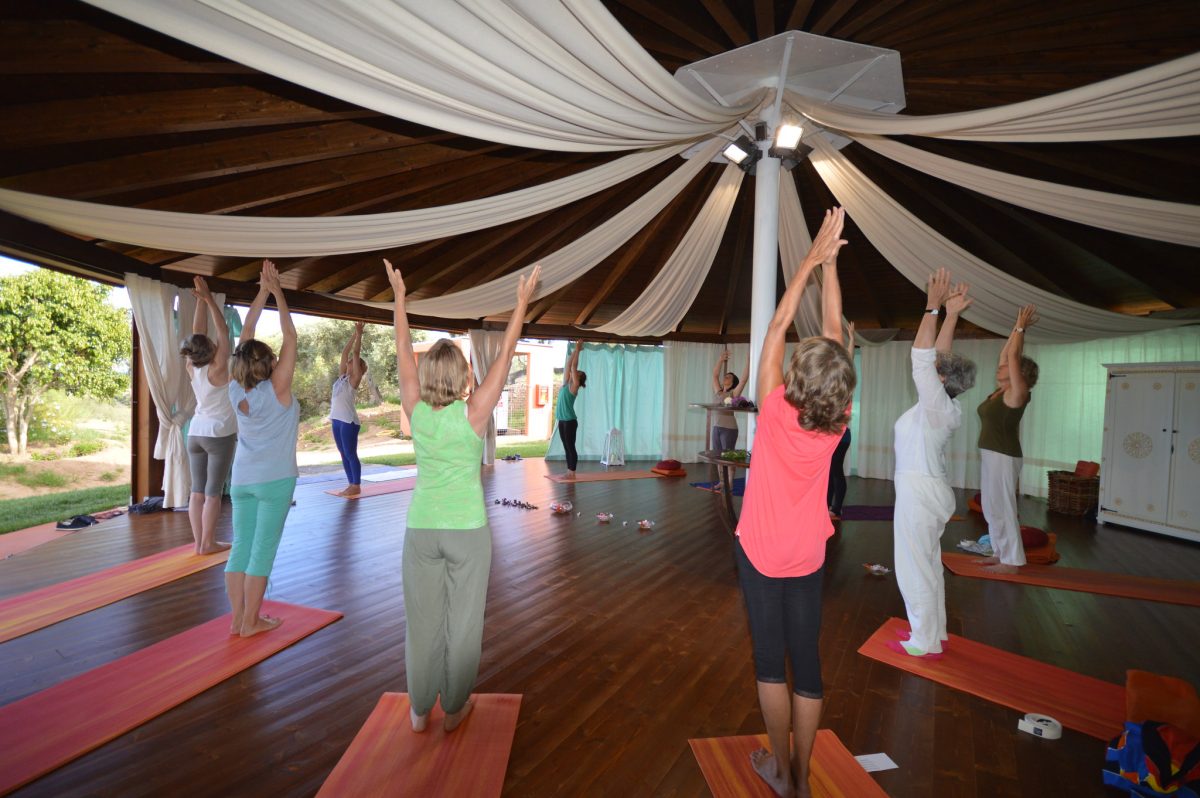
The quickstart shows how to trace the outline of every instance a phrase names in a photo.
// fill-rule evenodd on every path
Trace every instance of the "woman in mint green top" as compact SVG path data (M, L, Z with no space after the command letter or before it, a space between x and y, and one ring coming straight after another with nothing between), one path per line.
M574 409L578 390L586 385L587 374L577 368L579 357L583 347L582 341L577 341L573 352L567 363L564 376L564 381L559 393L555 411L560 437L563 443L567 464L567 479L574 479L578 458L576 443L578 428L578 421Z
M481 656L484 609L491 559L491 539L481 486L482 437L503 390L527 308L540 274L540 264L518 279L516 302L505 333L502 351L478 387L464 400L469 382L469 366L456 344L441 339L416 364L405 307L405 287L401 274L384 259L385 268L395 296L394 316L398 371L404 411L410 420L418 472L408 513L402 567L406 622L405 663L413 731L425 731L429 713L440 697L445 716L444 729L452 732L471 712L470 692L474 685Z

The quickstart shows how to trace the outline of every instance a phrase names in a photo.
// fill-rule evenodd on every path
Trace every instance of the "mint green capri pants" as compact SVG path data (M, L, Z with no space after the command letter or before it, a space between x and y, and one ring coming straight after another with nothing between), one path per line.
M405 537L402 568L406 619L405 660L408 689L412 709L420 716L432 710L440 693L442 709L448 714L460 711L469 698L477 677L481 656L484 613L492 554L491 528L486 525L473 529L428 529L408 528Z
M288 477L258 484L235 485L231 486L232 514L234 536L230 554L225 571L263 577L270 575L292 499L297 477Z

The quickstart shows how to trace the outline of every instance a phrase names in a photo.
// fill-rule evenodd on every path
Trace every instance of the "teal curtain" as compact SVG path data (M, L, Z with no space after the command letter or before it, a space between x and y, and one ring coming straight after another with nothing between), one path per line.
M577 446L581 460L599 460L603 452L606 436L612 428L620 429L623 435L626 459L659 460L663 425L664 365L663 349L659 346L586 344L580 356L579 369L587 374L587 386L578 392L575 407L579 423ZM563 460L564 454L561 439L556 431L551 440L546 459Z

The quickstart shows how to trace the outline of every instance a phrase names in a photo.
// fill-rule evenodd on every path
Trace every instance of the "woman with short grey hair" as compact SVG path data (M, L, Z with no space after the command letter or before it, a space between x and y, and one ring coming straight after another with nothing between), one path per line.
M962 312L972 304L965 283L951 289L949 273L941 268L929 278L925 313L911 351L913 377L919 401L894 424L896 453L894 531L895 571L912 631L906 641L888 644L894 649L912 656L938 658L947 638L944 587L940 538L956 506L945 467L945 447L955 429L962 425L962 410L956 397L975 385L975 363L951 351L955 327ZM936 321L944 304L946 315L939 333Z

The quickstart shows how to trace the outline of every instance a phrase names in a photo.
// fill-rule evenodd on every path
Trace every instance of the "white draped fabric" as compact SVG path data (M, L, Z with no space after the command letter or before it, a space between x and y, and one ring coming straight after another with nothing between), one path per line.
M547 183L500 195L449 205L390 213L321 217L263 217L180 213L76 201L0 188L0 209L48 225L95 238L172 251L234 257L308 257L378 250L468 233L532 216L582 199L639 174L681 152L687 145L675 145L626 155L610 163Z
M626 310L609 322L597 328L599 332L632 336L663 336L675 330L692 304L707 276L724 235L728 220L745 173L735 164L727 164L716 186L676 249L644 291Z
M919 117L859 110L817 101L789 92L788 101L796 110L818 124L851 134L920 135L962 140L1040 142L1120 140L1200 135L1200 52L1117 77L1040 98L987 109Z
M664 345L664 380L662 456L684 462L697 462L697 453L708 448L708 431L705 424L706 414L703 409L687 407L691 403L713 402L712 369L723 351L730 350L729 369L740 375L749 352L749 344L726 345L668 341ZM739 447L745 447L746 441L744 416L739 416L742 433L739 439Z
M476 385L481 384L488 372L501 353L505 332L479 329L473 329L469 332L471 351L471 361ZM483 465L494 465L497 439L497 431L494 413L490 416L484 439L484 446L482 460Z
M813 244L805 221L792 173L784 171L780 173L779 188L779 251L785 286L790 286L803 259ZM801 298L801 302L795 321L796 330L801 338L821 335L823 330L821 303L821 277L819 269L812 274Z
M693 94L672 78L596 0L274 0L88 0L92 5L248 66L362 107L474 138L543 150L596 151L642 148L715 134L746 113L755 102L728 108Z
M195 400L179 350L180 339L190 333L196 306L195 300L190 291L127 272L125 279L140 343L143 372L158 416L159 428L153 456L164 461L164 507L187 506L190 495L190 474L183 427L195 410Z
M1030 285L1008 275L946 239L897 203L820 136L810 139L816 148L810 158L821 177L867 238L885 258L913 284L923 288L931 271L939 266L949 269L956 279L969 283L976 302L963 317L988 331L1007 336L1021 304L1036 303L1041 320L1026 336L1032 342L1066 342L1165 329L1187 322L1131 316L1093 308Z
M539 260L542 270L535 299L551 294L569 284L593 268L624 243L661 211L707 164L725 142L717 138L686 162L657 186L608 220L571 243ZM408 300L405 305L411 313L442 318L478 318L506 312L515 306L515 293L520 276L531 270L534 264L530 263L517 271L475 287L443 296ZM392 302L374 302L362 300L356 303L375 307L392 308Z
M889 139L870 135L855 136L858 143L897 162L956 185L1041 213L1117 232L1190 246L1200 246L1200 206L1148 199L1074 187L1014 175L973 165L920 150Z

